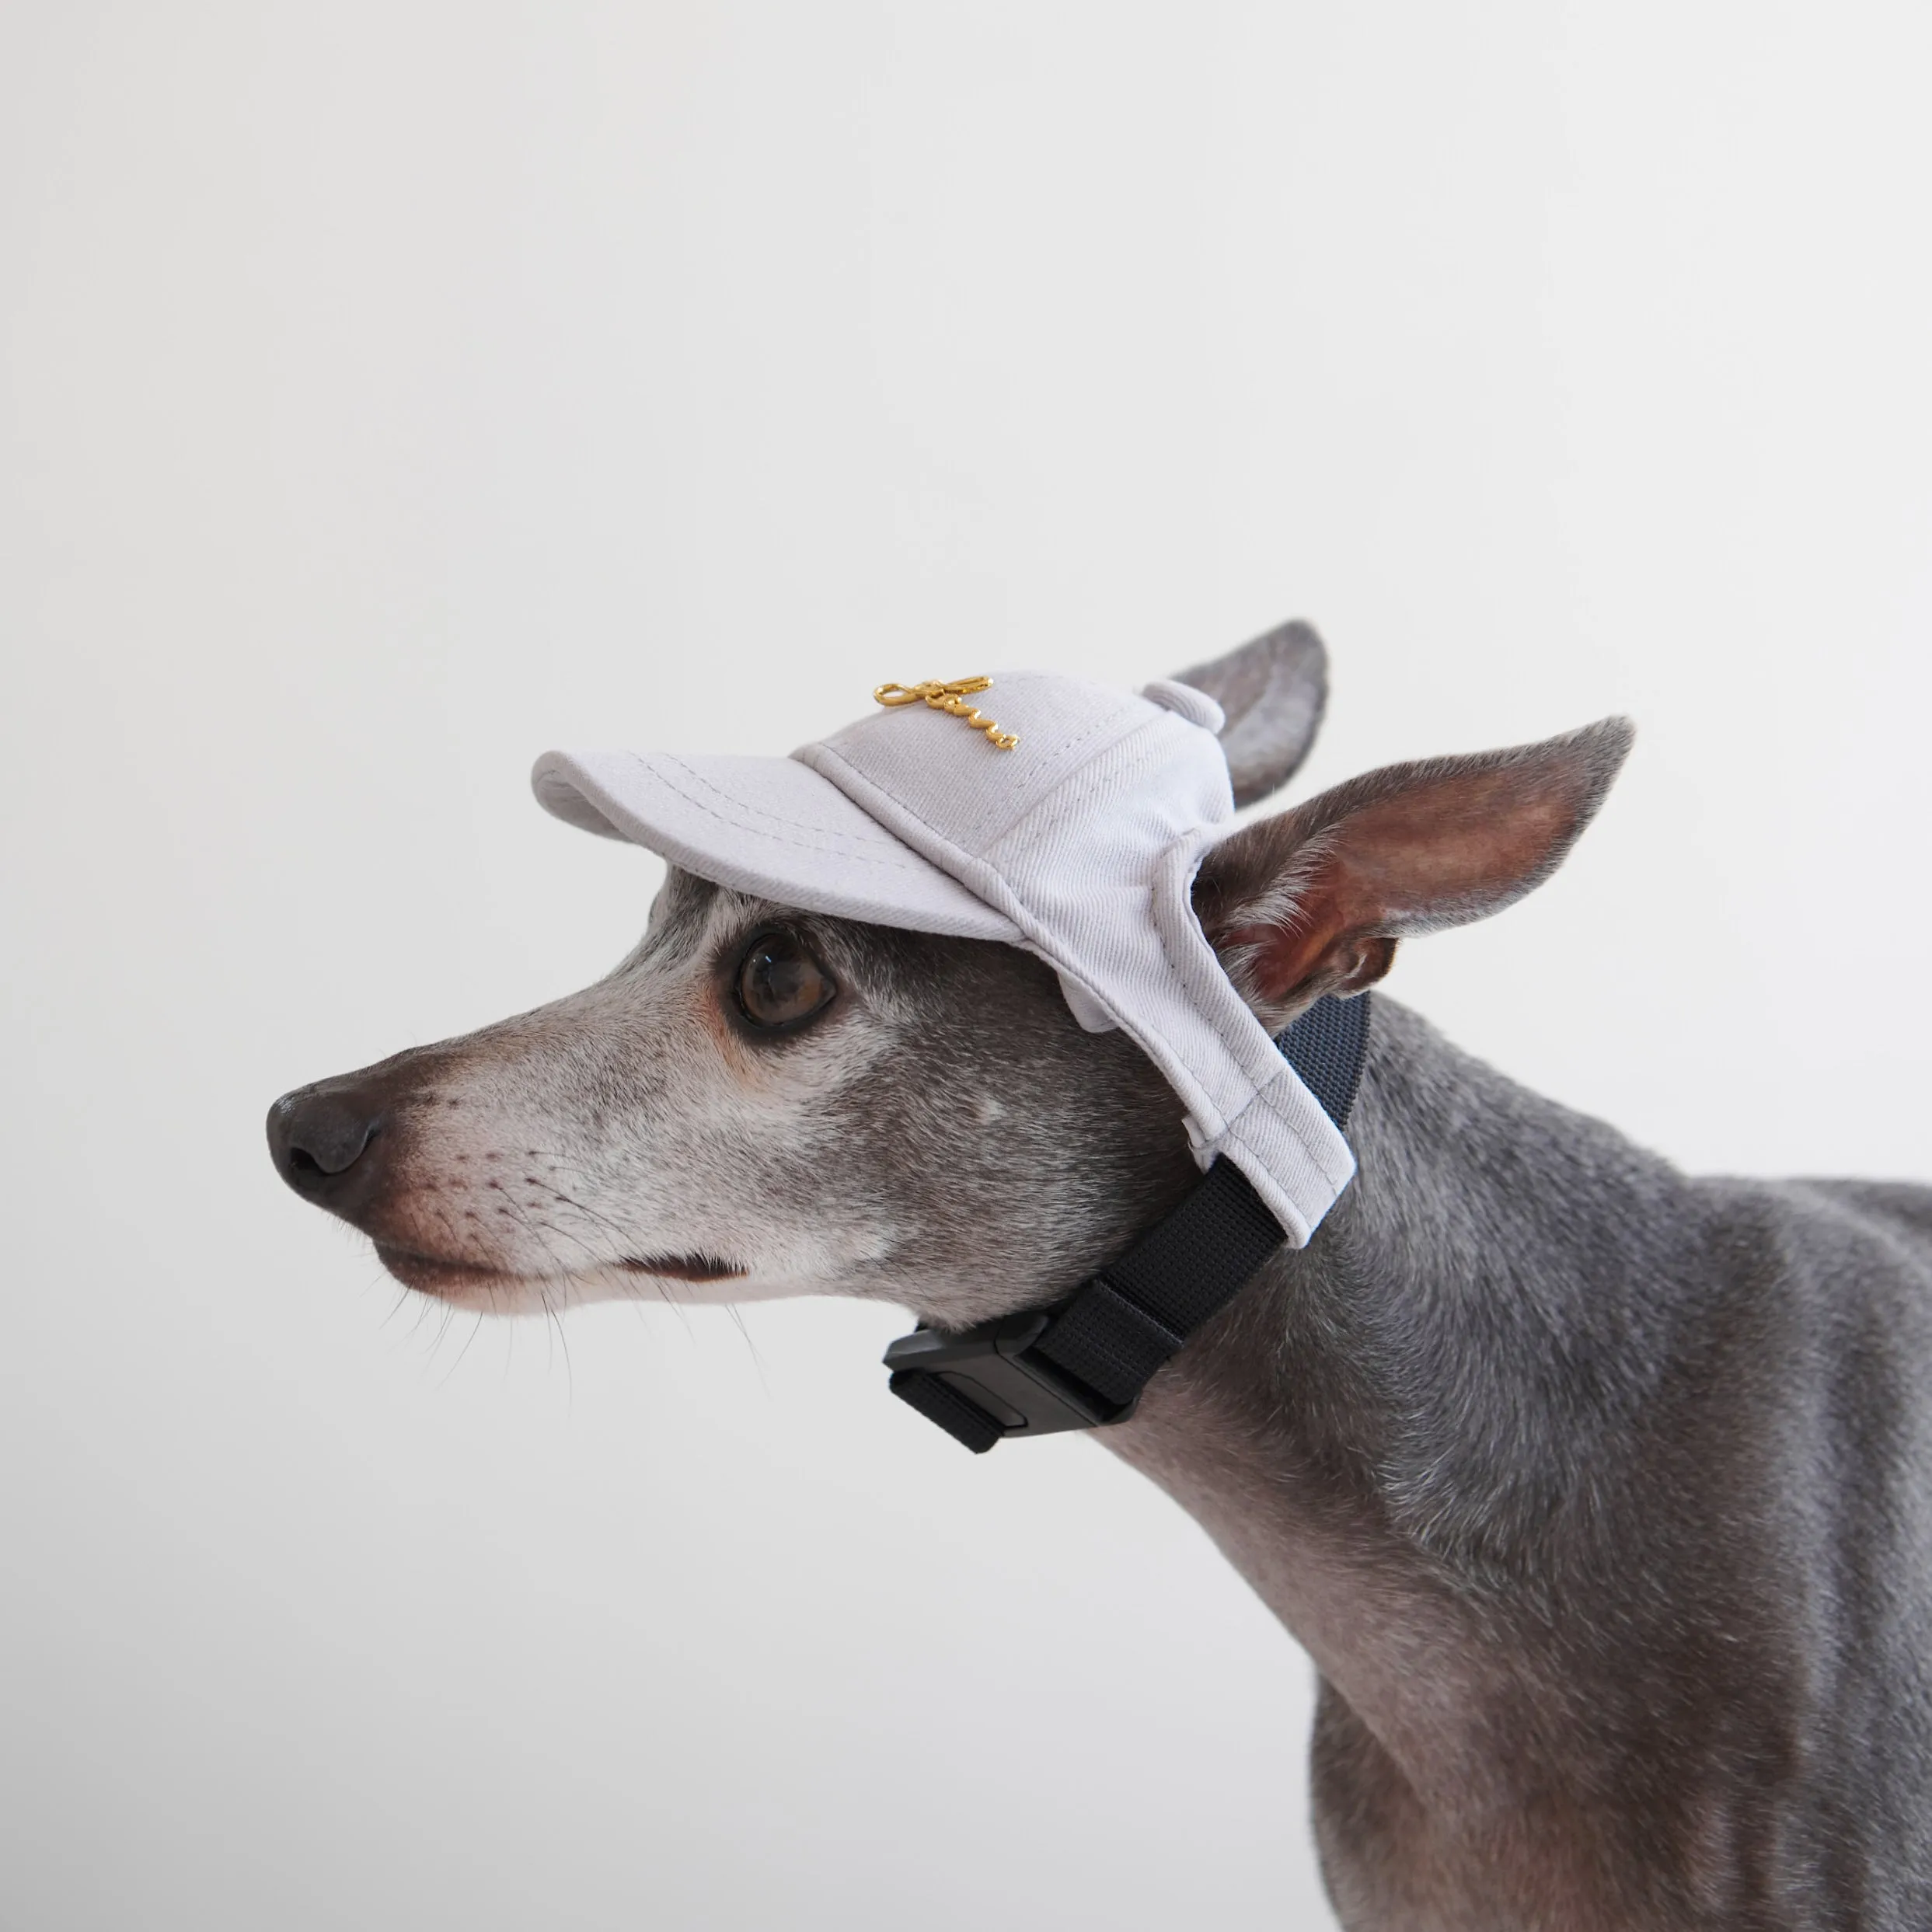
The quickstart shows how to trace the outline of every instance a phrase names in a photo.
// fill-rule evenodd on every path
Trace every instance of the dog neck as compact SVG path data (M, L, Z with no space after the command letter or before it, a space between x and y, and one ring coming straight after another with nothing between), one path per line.
M1313 1658L1323 1676L1427 1809L1519 1806L1538 1731L1554 1724L1572 1751L1569 1701L1550 1666L1572 1576L1600 1553L1602 1486L1616 1480L1616 1444L1661 1370L1663 1352L1637 1340L1666 1316L1672 1250L1690 1211L1679 1177L1607 1129L1527 1093L1449 1046L1412 1013L1381 1001L1351 1135L1360 1162L1358 1177L1307 1249L1284 1253L1147 1390L1136 1417L1100 1439L1169 1491L1200 1522Z

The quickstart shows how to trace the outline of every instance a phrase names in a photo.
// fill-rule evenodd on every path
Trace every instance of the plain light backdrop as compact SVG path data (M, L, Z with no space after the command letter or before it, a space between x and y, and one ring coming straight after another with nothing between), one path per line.
M874 683L1031 663L1138 683L1304 614L1334 653L1330 723L1297 794L1390 759L1513 742L1628 710L1640 745L1605 814L1556 883L1494 925L1408 947L1390 987L1508 1071L1700 1167L1932 1176L1926 704L1932 694L1931 11L1898 4L1077 5L12 0L0 13L0 785L5 785L5 1292L0 1400L0 1923L11 1929L983 1927L1325 1927L1303 1814L1308 1665L1186 1519L1087 1439L968 1456L887 1398L876 1358L895 1318L834 1302L685 1314L656 1306L480 1330L400 1299L361 1244L279 1187L260 1141L277 1092L550 998L605 971L640 929L657 868L545 818L524 775L547 745L618 741L778 754L863 710Z

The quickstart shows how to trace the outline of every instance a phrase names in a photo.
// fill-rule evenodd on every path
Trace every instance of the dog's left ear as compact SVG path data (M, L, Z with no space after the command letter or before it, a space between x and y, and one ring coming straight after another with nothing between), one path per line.
M1299 620L1290 622L1218 659L1175 674L1175 681L1205 692L1220 705L1226 720L1219 736L1229 766L1236 806L1246 806L1278 790L1304 762L1323 715L1327 692L1327 653L1314 628Z
M1208 851L1193 885L1194 909L1227 972L1264 1024L1277 1032L1320 996L1358 994L1388 971L1399 938L1475 920L1502 909L1540 884L1555 870L1597 809L1627 755L1634 733L1627 719L1610 718L1561 738L1499 752L1392 766L1348 782L1285 813L1241 829Z

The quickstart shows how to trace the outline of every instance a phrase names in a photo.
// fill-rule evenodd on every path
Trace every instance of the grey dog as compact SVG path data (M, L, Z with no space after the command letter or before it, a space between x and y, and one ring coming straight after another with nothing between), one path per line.
M1696 1179L1463 1055L1380 993L1351 1138L1359 1172L1306 1248L1283 1250L1149 1385L1135 1414L1100 1438L1189 1509L1315 1660L1321 1681L1313 1751L1316 1834L1337 1916L1358 1932L1609 1932L1609 1929L1932 1927L1932 1190L1870 1183ZM755 901L672 869L637 950L601 983L528 1015L284 1096L269 1119L277 1166L298 1191L367 1232L401 1281L456 1305L511 1311L559 1307L662 1282L704 1300L843 1292L904 1304L942 1330L1054 1301L1124 1249L1195 1181L1174 1093L1123 1034L1083 1031L1048 968L1012 947L873 927ZM1206 856L1194 905L1229 974L1274 1031L1323 994L1357 995L1383 975L1402 937L1494 912L1548 876L1603 798L1630 738L1616 720L1540 745L1383 769L1233 833ZM1264 797L1299 765L1320 715L1326 674L1313 633L1294 626L1182 677L1221 699L1237 797ZM916 1425L881 1400L881 1432Z

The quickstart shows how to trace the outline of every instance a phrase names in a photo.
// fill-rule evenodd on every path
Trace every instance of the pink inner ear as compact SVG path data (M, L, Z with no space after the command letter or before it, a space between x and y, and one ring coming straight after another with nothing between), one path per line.
M1337 880L1333 869L1326 867L1300 891L1285 917L1278 921L1247 922L1213 935L1217 949L1230 961L1250 996L1270 1004L1285 1002L1320 971L1324 960L1345 936L1348 929L1334 887Z
M1463 924L1498 911L1534 888L1555 868L1599 804L1630 742L1628 721L1613 719L1541 745L1387 768L1349 782L1281 817L1237 832L1208 855L1197 884L1197 908L1229 971L1258 1003L1289 1003L1329 991L1359 991L1387 971L1396 940L1406 934Z
M1527 791L1517 773L1473 773L1372 806L1341 827L1336 860L1349 877L1355 913L1365 930L1415 916L1432 919L1484 908L1491 901L1507 898L1542 869L1550 853L1575 827L1576 801L1564 790Z

